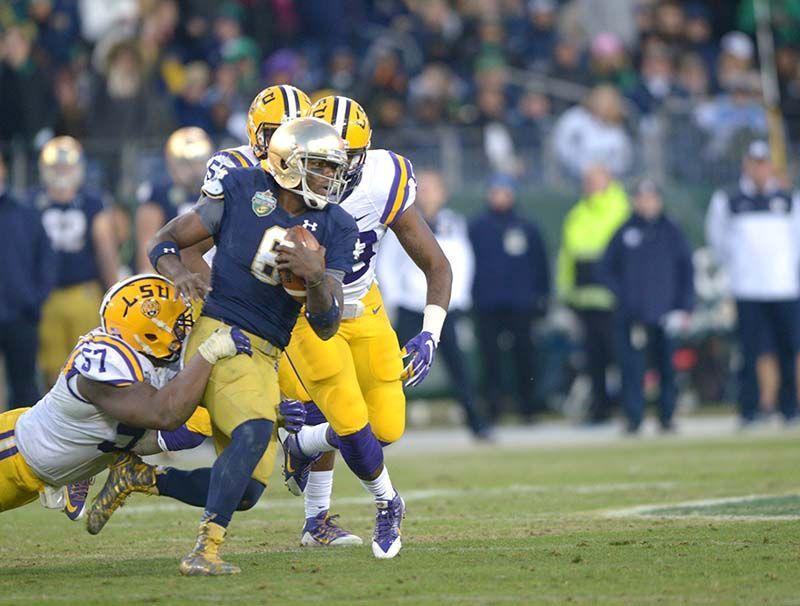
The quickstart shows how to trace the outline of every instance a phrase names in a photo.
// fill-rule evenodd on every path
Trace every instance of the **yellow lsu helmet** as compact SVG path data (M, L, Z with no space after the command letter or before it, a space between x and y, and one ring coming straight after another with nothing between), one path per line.
M345 141L349 164L348 175L348 188L351 189L358 184L366 157L366 152L370 148L372 131L368 117L362 106L356 101L347 97L330 95L319 99L311 106L308 115L322 120L334 126Z
M272 175L280 186L302 196L307 206L316 209L322 209L329 203L337 204L341 201L347 182L347 174L348 164L344 141L333 126L316 118L306 117L293 120L279 127L273 134L269 147L267 160L262 162L262 167ZM313 191L308 182L308 177L313 177L322 191ZM325 174L322 169L326 163L334 169L332 174Z
M39 168L41 180L48 189L69 190L78 190L83 183L85 176L85 163L82 145L74 138L69 136L59 136L50 140L43 146L39 158Z
M190 307L180 298L175 299L175 288L171 281L157 274L138 274L120 281L110 288L104 296L100 309L101 326L104 331L121 339L137 351L161 362L168 363L176 361L180 355L184 340L193 325L193 320Z
M306 116L311 104L307 94L294 86L286 85L277 85L264 88L253 100L248 111L247 122L247 128L249 143L257 158L261 160L266 159L271 136L278 127L286 122L295 118Z
M168 169L174 181L187 188L196 188L201 184L206 171L206 163L214 151L212 141L206 132L198 127L183 127L173 132L168 139L165 146L165 157Z

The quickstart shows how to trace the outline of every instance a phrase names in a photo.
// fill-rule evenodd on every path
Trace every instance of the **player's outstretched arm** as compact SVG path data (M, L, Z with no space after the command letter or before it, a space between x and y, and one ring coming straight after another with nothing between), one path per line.
M420 384L426 377L433 363L435 351L438 345L450 300L452 284L452 271L449 263L429 227L415 206L414 205L391 226L398 240L406 252L425 275L427 283L427 301L423 316L423 324L421 332L404 345L403 355L409 359L402 376L409 388Z
M430 228L416 207L412 206L393 224L392 228L404 250L425 275L427 283L427 305L437 305L446 311L449 305L452 285L452 270L449 262L434 236Z
M190 299L202 300L210 289L207 281L203 275L193 272L182 262L179 252L206 240L213 235L208 226L210 221L212 225L217 225L221 214L221 202L202 196L193 210L175 218L160 229L148 244L148 253L152 265L158 272L171 280L175 285L177 295Z
M180 427L193 413L201 399L214 364L219 360L239 354L251 355L251 345L248 337L237 328L216 329L200 346L198 352L174 378L160 390L145 382L135 382L129 386L117 387L110 384L89 379L80 374L77 379L78 390L83 397L120 422L133 427L171 431Z

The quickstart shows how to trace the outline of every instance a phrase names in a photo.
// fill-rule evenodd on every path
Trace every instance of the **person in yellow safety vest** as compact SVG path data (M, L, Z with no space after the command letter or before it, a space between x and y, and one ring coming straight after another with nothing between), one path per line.
M613 319L614 297L610 290L603 285L599 269L601 259L610 240L630 213L626 192L619 182L613 180L607 168L597 165L586 170L583 177L584 195L569 212L564 221L561 246L558 257L556 284L559 297L571 307L578 317L583 329L587 368L592 383L592 397L587 420L591 425L605 422L610 416L611 405L606 384L606 370L613 360Z

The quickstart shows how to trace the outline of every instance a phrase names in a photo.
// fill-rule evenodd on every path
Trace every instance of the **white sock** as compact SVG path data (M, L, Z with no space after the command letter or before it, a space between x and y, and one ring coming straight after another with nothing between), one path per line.
M323 511L329 510L333 483L333 470L325 471L315 471L311 470L309 474L304 493L305 518L309 518L314 517Z
M312 456L322 452L329 452L336 449L329 444L326 438L326 434L329 424L324 423L316 426L304 426L298 433L298 443L302 452L308 456Z
M396 494L389 476L388 469L384 466L383 470L377 478L370 481L360 480L361 483L368 492L374 496L375 500L392 500Z

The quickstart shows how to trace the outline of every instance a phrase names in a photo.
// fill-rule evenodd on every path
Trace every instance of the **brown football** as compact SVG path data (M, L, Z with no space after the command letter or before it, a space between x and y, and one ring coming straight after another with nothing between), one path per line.
M305 280L296 276L289 270L281 270L279 273L282 284L287 293L300 302L305 302L306 294L306 289ZM319 243L313 234L308 230L301 226L293 226L287 230L285 241L293 243L295 245L302 245L314 250L319 249Z

